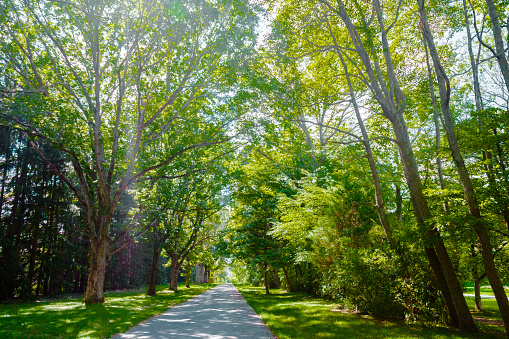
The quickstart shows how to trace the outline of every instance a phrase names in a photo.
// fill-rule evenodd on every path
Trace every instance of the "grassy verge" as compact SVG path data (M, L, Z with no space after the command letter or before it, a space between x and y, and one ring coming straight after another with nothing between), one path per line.
M481 291L481 295L490 296L494 296L494 294L490 286L484 285L486 286L481 286L480 293ZM463 286L464 293L469 294L475 294L473 283L468 283ZM509 298L509 289L506 285L505 288L506 294Z
M6 304L0 304L0 338L108 338L117 333L123 332L145 320L155 315L163 312L173 305L183 302L194 296L202 293L216 285L207 284L203 285L194 285L190 288L180 287L180 292L176 294L168 290L168 286L157 286L157 296L151 296L138 292L130 292L112 293L105 295L105 304L85 305L82 299L75 299L55 301Z
M369 317L341 312L336 310L336 305L331 302L299 293L290 293L279 290L271 290L272 295L264 295L264 289L256 287L242 285L237 287L242 294L271 330L274 335L281 339L320 338L448 338L486 338L503 337L503 328L493 329L480 324L481 333L474 336L459 332L453 329L442 327L428 327L399 323L375 321Z

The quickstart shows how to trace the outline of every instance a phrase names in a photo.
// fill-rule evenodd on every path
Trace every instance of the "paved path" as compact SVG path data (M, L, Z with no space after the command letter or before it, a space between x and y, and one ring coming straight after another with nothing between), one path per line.
M179 304L160 315L154 317L124 333L114 336L115 339L125 338L152 339L195 338L220 339L224 338L233 339L239 338L262 339L274 338L267 326L263 324L262 320L247 303L244 298L232 284L223 284L215 287L183 303Z

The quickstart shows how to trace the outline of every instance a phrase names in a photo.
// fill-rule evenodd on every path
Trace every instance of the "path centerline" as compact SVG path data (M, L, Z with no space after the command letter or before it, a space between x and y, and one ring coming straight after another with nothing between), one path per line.
M222 284L169 309L165 312L150 319L134 327L127 332L115 335L113 339L162 339L185 338L232 339L241 338L264 339L275 338L267 327L240 293L233 284Z

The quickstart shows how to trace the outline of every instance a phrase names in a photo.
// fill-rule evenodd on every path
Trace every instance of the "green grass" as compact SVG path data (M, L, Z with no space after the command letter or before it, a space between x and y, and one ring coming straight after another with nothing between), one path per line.
M494 294L490 286L488 285L483 285L485 286L481 286L480 293L481 291L481 295L492 296L494 296ZM466 283L468 284L464 284L463 289L465 294L475 294L473 283ZM506 285L505 287L506 295L508 295L509 297L509 289Z
M478 312L474 311L475 307L475 302L473 297L466 297L466 300L469 307L471 309L472 315L477 322L482 321L484 318L485 322L483 323L478 323L478 327L482 329L488 331L504 333L504 329L502 325L502 321L501 314L498 307L497 303L495 299L482 299L483 311ZM493 324L493 322L497 322L497 324Z
M370 317L333 311L337 308L334 303L300 293L291 293L276 289L272 290L270 295L265 295L263 287L256 287L241 285L236 287L269 327L273 334L282 339L319 338L447 338L486 338L503 337L504 330L483 325L479 326L481 333L477 335L471 335L457 331L453 329L439 326L429 327L400 323L376 321Z
M105 295L105 304L85 305L82 299L59 300L59 301L0 304L0 338L108 338L117 333L124 332L143 321L166 310L176 304L181 303L194 296L202 293L216 285L208 284L203 285L193 285L189 288L181 287L178 294L168 290L168 286L157 286L157 296L151 296L138 292L130 292L112 293Z

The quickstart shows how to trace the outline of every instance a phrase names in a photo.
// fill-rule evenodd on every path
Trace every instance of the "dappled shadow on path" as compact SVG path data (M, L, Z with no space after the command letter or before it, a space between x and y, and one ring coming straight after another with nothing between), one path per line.
M234 286L230 284L224 284L216 287L145 322L125 333L114 338L133 338L142 339L199 338L217 339L222 338L272 338L272 334Z
M59 300L48 302L35 302L0 304L0 338L11 338L15 339L38 338L107 338L116 333L125 331L153 315L163 312L176 303L180 303L204 291L207 286L193 286L188 289L184 289L179 293L169 293L166 286L158 286L158 296L148 296L139 292L125 293L112 293L107 295L104 304L85 305L83 299Z

